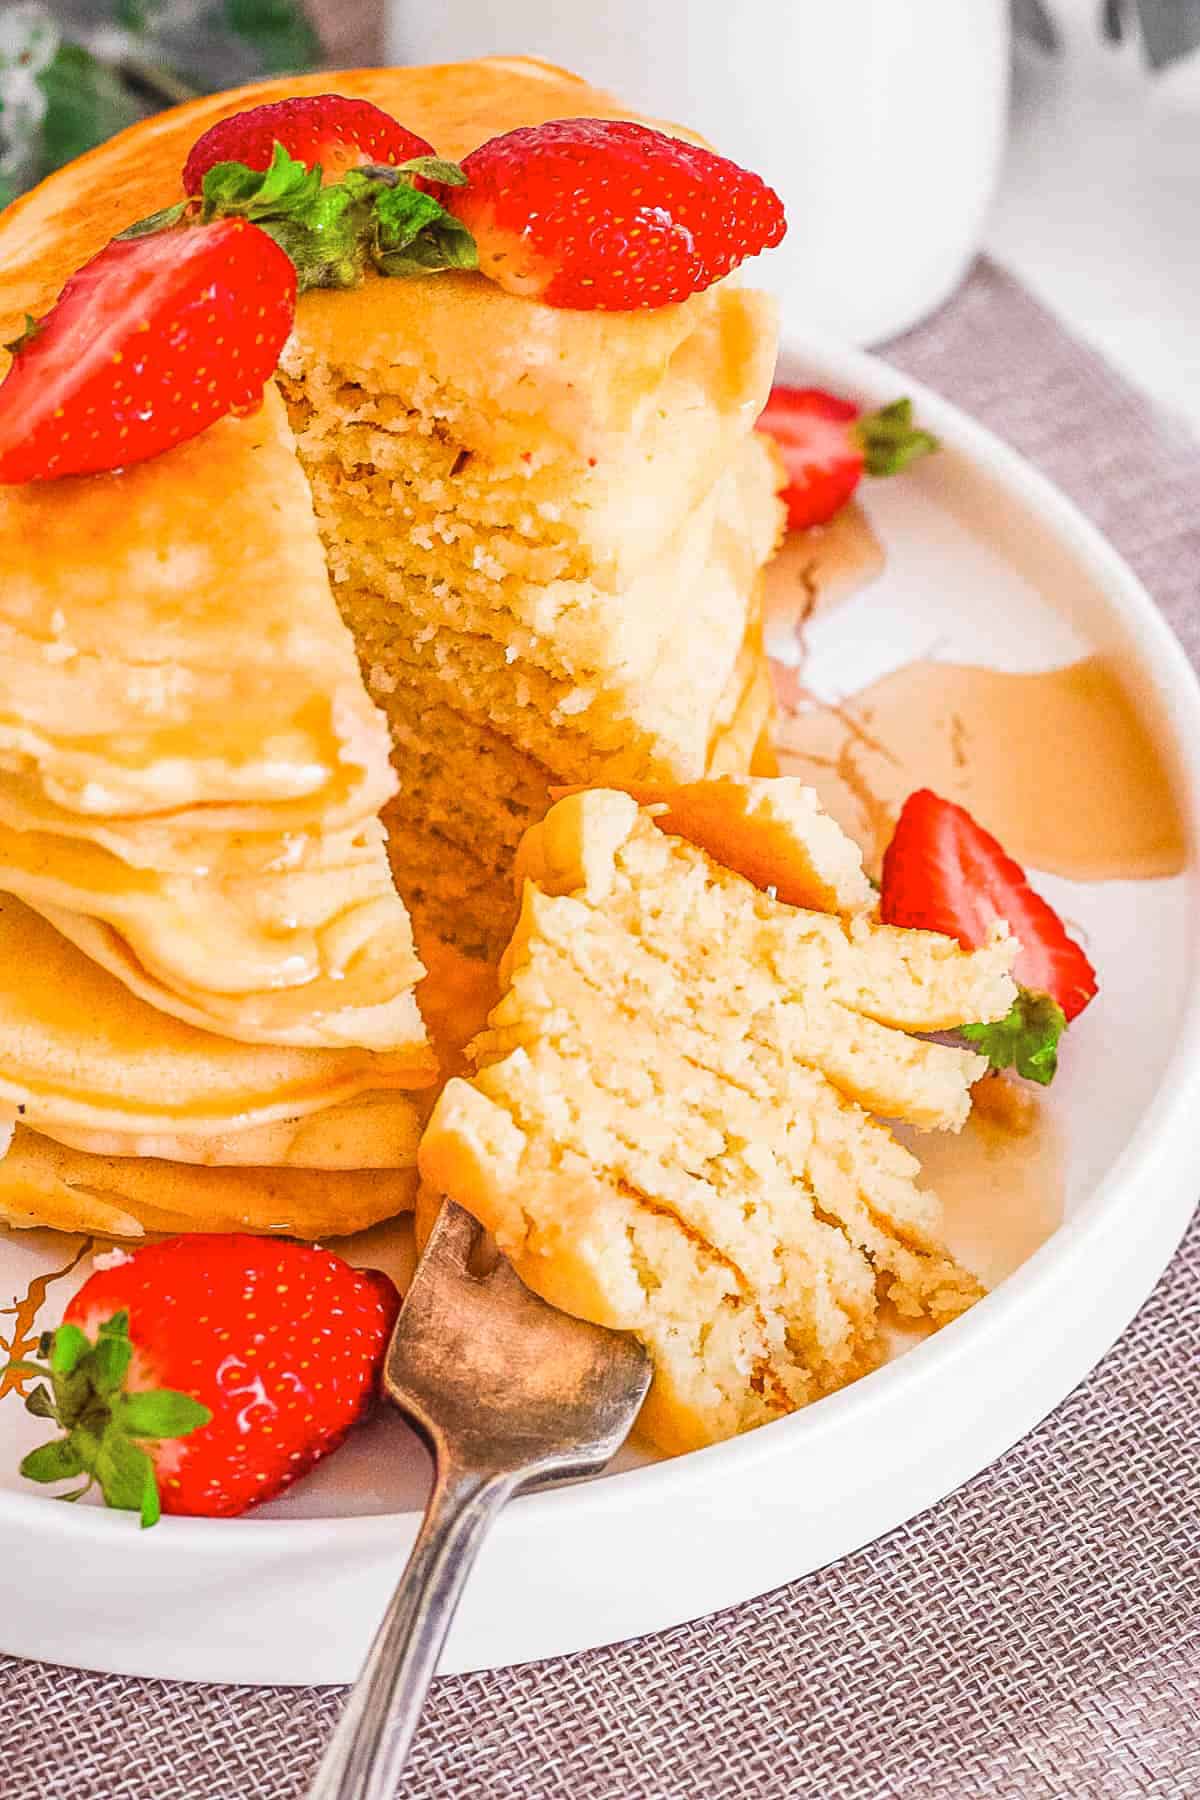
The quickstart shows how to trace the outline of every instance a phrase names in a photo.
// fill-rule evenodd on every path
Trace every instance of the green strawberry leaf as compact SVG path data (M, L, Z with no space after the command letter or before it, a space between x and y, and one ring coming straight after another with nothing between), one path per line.
M80 1362L92 1349L91 1341L79 1327L72 1324L64 1324L55 1331L50 1354L50 1366L55 1376L69 1376L76 1368Z
M129 1437L160 1439L182 1437L209 1423L213 1416L210 1409L189 1395L168 1389L132 1393L124 1396L114 1411L114 1418Z
M430 221L415 235L406 242L388 246L378 242L373 250L372 261L381 274L391 277L408 277L454 269L474 270L478 267L477 247L472 234L451 215L443 212L441 218Z
M133 1348L127 1337L104 1336L103 1330L91 1357L91 1367L89 1371L93 1385L98 1395L106 1397L117 1394L121 1391L132 1358Z
M321 190L322 176L319 166L310 168L294 158L277 142L274 147L271 163L265 171L253 170L235 160L215 164L205 174L202 186L202 219L207 220L232 213L256 221L302 212L311 205Z
M962 1036L987 1058L995 1069L1015 1068L1018 1074L1041 1085L1049 1085L1057 1071L1057 1045L1067 1023L1062 1008L1049 996L1018 989L1017 999L1006 1018L989 1024L968 1025L961 1028Z
M940 449L940 443L933 435L915 426L911 399L903 398L873 413L861 416L855 421L852 429L863 451L866 472L873 477L884 477L898 474L917 460Z
M148 236L163 230L170 229L181 223L188 211L190 203L185 201L176 203L160 210L136 222L117 234L118 242Z
M140 1524L143 1531L158 1523L161 1516L161 1501L155 1471L152 1463L147 1456L140 1512Z
M375 199L373 219L376 245L381 251L404 248L412 242L423 229L446 216L443 208L433 196L406 183L379 191Z
M20 1465L20 1475L37 1483L45 1484L73 1478L85 1472L81 1451L71 1438L62 1438L38 1447L25 1456Z
M135 1439L179 1439L211 1421L211 1410L187 1394L167 1389L127 1393L123 1391L132 1356L128 1312L120 1311L100 1325L95 1344L75 1325L64 1325L42 1339L51 1364L49 1371L34 1364L13 1365L19 1372L51 1377L52 1390L42 1383L26 1398L26 1408L35 1416L55 1419L67 1435L28 1454L21 1466L22 1473L41 1484L83 1474L89 1478L84 1487L62 1499L77 1499L98 1480L107 1505L139 1512L144 1528L156 1522L161 1510L153 1459Z
M39 335L42 329L42 321L34 318L31 314L26 313L24 327L20 335L3 346L11 355L15 356Z
M100 1485L106 1504L115 1509L135 1511L142 1515L143 1525L155 1522L159 1512L157 1488L152 1461L147 1453L111 1426L102 1436L92 1471ZM153 1512L154 1518L146 1519L149 1511ZM152 1487L153 1501L148 1497Z
M315 287L350 288L361 283L366 265L366 243L365 226L370 207L339 184L324 188L306 215L256 221L288 255L296 268L299 293Z
M299 292L314 287L350 287L360 282L366 265L368 226L377 185L352 170L342 182L323 185L320 167L309 169L277 143L268 170L256 172L237 162L218 163L204 175L200 220L239 215L252 220L278 243L296 266Z
M396 174L414 174L443 185L456 186L466 186L468 178L459 164L436 156L431 155L412 158L396 167Z
M370 262L383 275L404 276L478 266L472 235L431 195L413 185L414 173L461 185L459 166L437 158L418 158L400 168L371 166L348 170L339 182L322 183L320 167L309 170L277 144L269 170L256 172L232 161L215 165L204 177L200 220L232 215L248 217L275 240L296 266L299 292L315 287L347 288L359 284Z
M32 1416L57 1420L57 1411L53 1396L45 1384L41 1383L29 1393L25 1400L25 1408Z

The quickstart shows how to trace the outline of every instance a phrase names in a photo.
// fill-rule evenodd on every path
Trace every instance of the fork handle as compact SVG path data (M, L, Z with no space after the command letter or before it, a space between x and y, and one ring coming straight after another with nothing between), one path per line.
M510 1472L482 1474L440 1465L418 1538L309 1791L308 1800L392 1800L442 1648L466 1580L493 1519L518 1486L519 1477Z

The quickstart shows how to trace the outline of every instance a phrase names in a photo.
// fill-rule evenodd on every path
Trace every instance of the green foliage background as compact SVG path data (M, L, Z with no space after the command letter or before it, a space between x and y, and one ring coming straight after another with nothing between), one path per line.
M319 65L320 42L299 0L24 0L0 9L0 207L53 170L161 106L265 74L285 74Z

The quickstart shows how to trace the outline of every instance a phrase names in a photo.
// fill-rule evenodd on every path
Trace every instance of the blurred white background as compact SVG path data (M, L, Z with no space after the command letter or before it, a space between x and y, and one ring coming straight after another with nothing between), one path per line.
M958 279L971 246L981 243L1132 379L1200 429L1200 52L1154 75L1147 70L1135 31L1118 47L1100 36L1100 0L1046 0L1064 42L1054 57L1018 41L1013 66L1009 139L994 188L1003 94L1002 4L978 0L749 0L741 7L719 7L709 0L615 0L591 9L554 0L442 0L434 7L393 0L387 46L395 61L526 50L568 63L639 105L687 120L780 185L793 213L793 235L760 276L788 290L819 326L860 341L879 341L927 309ZM339 0L319 0L320 11L336 11Z
M1200 429L1200 52L1153 76L1145 70L1137 44L1107 45L1098 34L1096 0L1052 0L1052 10L1065 38L1063 53L1051 58L1020 45L1015 59L1011 137L984 245L1127 375Z
M711 0L610 0L591 6L552 0L442 0L436 6L393 0L387 44L396 62L437 62L478 55L528 53L574 70L644 115L682 122L776 186L787 206L790 230L781 247L754 269L754 280L783 293L810 325L850 342L875 342L914 323L957 286L977 247L1003 148L1008 84L1010 0L746 0L740 7Z

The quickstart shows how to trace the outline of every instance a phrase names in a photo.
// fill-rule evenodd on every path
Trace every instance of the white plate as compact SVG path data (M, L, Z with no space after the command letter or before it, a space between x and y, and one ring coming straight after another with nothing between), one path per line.
M1084 928L1104 985L1102 999L1073 1031L1055 1106L1068 1138L1066 1221L1020 1270L962 1319L847 1391L733 1443L514 1504L488 1542L451 1637L444 1668L457 1671L564 1653L668 1627L792 1580L891 1529L981 1470L1044 1416L1093 1367L1145 1298L1183 1232L1196 1198L1200 1116L1200 1018L1195 849L1186 875L1174 880L1048 888ZM6 1573L0 1650L51 1661L139 1675L244 1682L343 1682L352 1678L413 1539L428 1471L423 1456L397 1419L379 1420L284 1502L242 1522L168 1520L144 1535L130 1516L56 1504L19 1481L15 1464L42 1431L11 1395L0 1406L0 1550ZM868 502L890 557L884 577L822 626L814 675L846 690L938 639L964 658L1005 668L1046 668L1094 646L1119 656L1143 715L1167 755L1192 846L1200 836L1200 692L1181 650L1132 573L1074 509L1019 458L948 405L873 360L792 335L783 373L879 404L907 390L947 450L899 481L879 485ZM0 1236L0 1304L67 1258L48 1233ZM72 1280L51 1286L42 1323L50 1325Z

